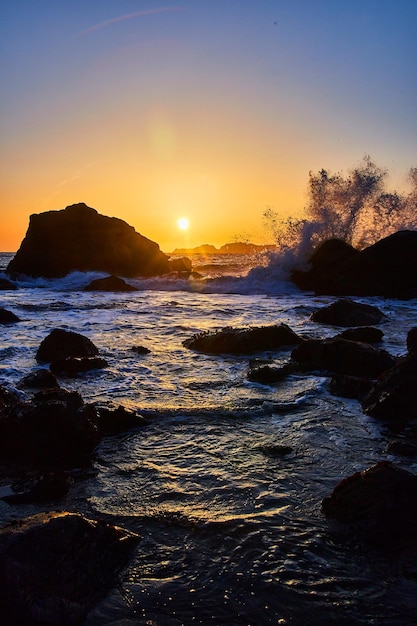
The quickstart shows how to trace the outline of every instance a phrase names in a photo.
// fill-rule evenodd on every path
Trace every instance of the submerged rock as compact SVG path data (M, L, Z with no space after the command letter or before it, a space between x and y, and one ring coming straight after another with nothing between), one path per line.
M44 625L75 626L83 622L88 612L94 605L117 581L117 574L124 565L139 539L138 535L102 521L94 521L70 512L52 512L39 514L16 522L0 530L0 612L4 626L40 626Z
M131 347L131 351L132 351L139 355L145 355L151 353L151 351L149 348L139 345L135 346L133 346Z
M295 333L285 324L271 326L244 328L225 328L219 331L208 332L196 335L191 338L184 341L183 344L187 348L209 354L251 354L257 352L276 350L299 344L304 340Z
M126 292L139 291L135 287L129 284L121 278L113 275L100 279L96 279L92 281L85 287L85 291L98 291L121 292Z
M375 343L379 343L382 341L384 333L380 329L372 327L366 326L355 328L349 328L340 333L338 337L350 340L355 341L372 344Z
M162 275L170 271L169 258L160 250L159 245L138 233L122 219L101 215L94 209L83 203L78 203L57 211L51 211L31 215L28 230L15 256L10 262L6 270L8 274L22 274L35 277L43 276L51 278L62 277L73 271L97 271L126 277Z
M19 317L14 314L14 313L3 308L0 308L0 324L8 324L17 322L21 321Z
M339 299L333 303L314 312L311 316L312 321L335 326L344 326L348 327L357 326L366 326L379 323L384 318L384 314L376 307L371 305L363 304L355 302L349 299Z
M51 371L57 374L65 374L71 376L75 376L80 373L103 368L108 367L108 363L104 358L98 357L68 357L51 362L50 366Z
M280 367L276 367L268 365L262 365L251 367L248 373L248 379L253 382L257 382L263 384L273 384L282 380L295 371L295 366L291 363L287 363Z
M364 378L374 378L395 365L395 359L385 350L378 349L368 344L336 337L331 339L317 340L307 340L293 350L291 356L294 361L298 363L301 369L305 371L311 371L315 370Z
M417 476L398 467L387 461L383 461L363 471L355 473L342 481L336 486L331 495L322 501L322 511L326 517L352 525L369 535L372 540L388 540L390 544L411 537L415 538L415 527L417 523Z
M19 387L30 388L35 389L50 388L59 387L59 384L54 374L48 369L42 368L30 373L23 378L19 383Z
M98 419L98 426L103 435L115 435L129 430L135 428L141 427L147 424L145 419L135 411L127 409L121 405L116 408L101 407L97 407Z
M67 357L90 357L98 355L98 350L91 340L84 336L75 332L61 329L54 329L48 336L43 339L37 351L36 356L37 361L46 362L58 361Z

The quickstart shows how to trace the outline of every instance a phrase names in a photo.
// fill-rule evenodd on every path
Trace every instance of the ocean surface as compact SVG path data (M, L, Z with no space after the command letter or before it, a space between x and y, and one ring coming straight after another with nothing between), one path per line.
M84 334L94 342L110 367L74 378L60 378L62 387L79 391L86 402L110 403L136 410L148 420L145 427L103 440L98 448L93 470L73 487L66 499L49 508L79 511L91 518L102 518L141 534L142 538L118 584L92 611L85 622L86 626L178 626L204 625L257 626L277 625L310 626L343 625L408 626L417 622L417 582L404 578L396 557L362 544L345 529L325 519L320 510L321 502L342 478L386 458L416 473L416 460L388 455L385 448L392 437L381 424L363 414L358 402L334 397L328 393L328 378L315 375L293 375L270 387L247 380L248 356L210 356L187 350L181 343L197 332L222 328L285 323L301 335L319 338L336 335L341 329L311 323L310 313L335 299L303 293L285 279L281 270L263 259L224 257L194 258L195 269L204 277L187 280L175 275L156 279L128 280L140 290L129 293L84 292L82 287L101 275L76 273L59 280L21 280L17 291L0 291L1 306L16 313L23 321L2 327L0 350L0 383L13 386L38 366L34 355L42 339L57 326ZM378 306L387 316L379 326L385 334L383 347L395 355L404 354L407 331L417 324L417 300L355 299ZM40 511L37 505L10 505L0 500L0 525ZM289 360L289 351L255 355L281 364ZM140 345L151 349L148 355L139 355L130 348ZM0 484L0 496L11 492L4 480ZM4 268L10 255L0 255L0 268ZM278 446L288 446L287 454L277 454ZM257 263L264 267L249 271Z

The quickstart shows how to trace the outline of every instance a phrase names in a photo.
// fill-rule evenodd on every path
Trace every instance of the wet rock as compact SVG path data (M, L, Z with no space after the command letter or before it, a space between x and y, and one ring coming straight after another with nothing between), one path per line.
M56 374L65 374L69 376L76 376L77 374L97 369L108 367L108 363L104 358L98 357L68 357L51 362L50 366L51 371Z
M339 375L335 375L331 377L330 386L330 393L335 396L352 399L356 399L361 400L367 395L372 387L373 383L370 379L355 376Z
M407 349L409 353L413 353L417 352L417 327L414 327L408 332L407 337Z
M185 257L181 257L176 259L170 259L169 264L170 271L174 271L187 274L192 271L192 264L189 258Z
M64 276L76 270L84 272L91 271L105 272L112 275L129 277L162 275L170 270L168 257L160 251L159 245L138 233L122 219L101 215L94 209L80 202L58 211L51 211L31 215L28 230L15 256L8 265L6 272L10 274L16 273L36 277L40 276L54 278Z
M98 355L98 350L91 340L84 336L75 332L62 329L54 329L48 336L43 339L36 354L37 361L46 362L58 361L67 357L90 357Z
M59 384L54 374L48 369L42 368L44 369L39 369L32 372L27 375L20 381L19 386L20 387L36 389L59 387Z
M333 303L314 312L311 316L311 320L319 323L336 326L345 326L349 327L356 326L366 326L379 323L384 318L384 314L376 307L371 305L363 304L355 302L349 299L339 299Z
M8 495L2 497L2 500L12 505L21 504L55 502L61 500L68 493L72 480L68 473L62 472L51 472L39 476L26 482L22 485L17 485L15 489L16 493Z
M405 440L398 440L389 443L387 447L387 453L400 456L411 456L409 457L417 456L417 441L412 442Z
M12 282L7 279L3 278L0 278L0 290L16 290L17 288L17 286Z
M134 352L139 355L145 355L151 353L151 350L143 346L137 345L139 346L132 346L131 349Z
M372 327L366 326L355 328L350 328L345 330L338 335L338 337L354 341L357 341L370 344L379 343L382 341L384 333L380 329Z
M21 321L19 317L14 314L14 313L3 308L0 308L0 324L8 324L17 322Z
M292 453L295 450L291 446L276 444L266 444L264 445L258 446L258 450L262 452L264 455L272 457L282 457Z
M291 357L300 367L304 371L321 371L363 378L375 378L395 364L395 359L387 352L367 344L335 337L330 339L320 340L307 340L293 350Z
M21 520L0 530L0 612L4 626L47 626L76 626L84 621L88 612L94 605L117 581L117 575L126 562L139 539L138 535L104 522L89 520L76 513L62 512L40 514Z
M296 334L285 324L280 325L245 328L225 328L219 331L203 333L196 335L191 338L184 341L183 345L188 348L205 353L212 354L248 354L265 351L278 350L301 343L304 340Z
M25 468L43 469L73 467L88 464L96 446L101 438L97 425L97 411L93 405L85 405L80 395L76 392L70 392L60 388L40 390L31 401L21 401L18 396L0 387L0 460L4 463Z
M362 472L357 472L345 479L337 485L331 495L322 501L322 511L326 517L345 523L350 524L363 531L374 541L380 541L388 540L390 544L396 541L415 536L415 528L417 521L417 476L406 471L386 461L382 461Z
M142 416L137 414L136 411L126 409L126 408L120 405L116 408L102 407L97 407L98 417L97 423L99 428L103 435L115 435L136 428L144 426L147 422Z
M366 414L376 418L392 422L403 423L417 419L417 352L413 352L400 360L380 377L362 402L363 409Z
M129 284L121 278L113 275L101 279L97 279L92 281L85 287L85 291L97 291L120 292L128 292L137 291L137 288Z
M294 372L294 365L289 363L280 367L276 367L268 365L262 365L251 368L248 373L248 379L253 382L257 382L263 384L272 384L281 381L289 375Z

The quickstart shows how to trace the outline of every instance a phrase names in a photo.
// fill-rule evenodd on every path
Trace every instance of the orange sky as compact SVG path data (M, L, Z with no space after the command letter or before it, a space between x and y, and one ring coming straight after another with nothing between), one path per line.
M302 212L309 170L346 170L360 161L365 153L393 173L395 185L400 188L408 167L416 164L415 94L412 87L414 40L410 26L416 5L405 1L402 12L383 0L387 11L375 13L354 2L355 8L335 9L332 2L324 0L313 11L310 3L260 2L224 2L221 17L214 3L184 1L179 7L161 1L156 11L146 4L124 0L116 5L108 1L85 3L80 1L39 4L23 0L18 6L10 2L1 25L4 97L1 112L0 189L1 195L0 250L16 251L27 229L29 215L83 201L104 214L124 219L142 234L158 242L164 251L207 243L218 245L238 239L272 242L261 215L269 205L283 215ZM183 215L190 220L190 229L180 232L176 221ZM393 36L401 26L401 38Z

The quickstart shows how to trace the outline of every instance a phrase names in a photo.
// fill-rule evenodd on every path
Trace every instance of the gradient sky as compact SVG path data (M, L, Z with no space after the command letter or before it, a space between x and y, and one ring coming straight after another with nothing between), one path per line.
M1 3L0 35L1 59L0 250L16 251L27 229L29 215L83 201L105 215L121 217L168 252L175 247L211 243L218 245L243 237L259 243L270 241L261 216L268 205L284 215L299 214L305 203L309 170L347 171L367 154L391 172L391 187L404 191L407 168L417 165L417 0L187 0L176 2L133 0L11 0ZM181 215L190 219L190 228L182 233L175 224Z

